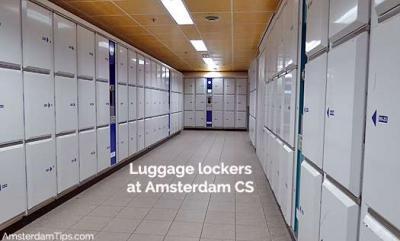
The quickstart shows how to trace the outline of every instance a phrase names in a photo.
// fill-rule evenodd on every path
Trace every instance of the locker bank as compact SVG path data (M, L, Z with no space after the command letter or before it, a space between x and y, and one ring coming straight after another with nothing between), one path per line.
M400 113L397 107L400 70L400 0L47 0L0 0L0 240L64 240L55 234L68 235L68 240L177 241L400 241L400 162L396 152L400 135ZM252 172L235 174L201 174L153 176L129 173L144 166L199 166L248 166ZM235 186L239 183L252 183L253 191L234 189L229 192L130 192L127 187L132 183L151 183L170 185L181 183L190 185L209 184Z

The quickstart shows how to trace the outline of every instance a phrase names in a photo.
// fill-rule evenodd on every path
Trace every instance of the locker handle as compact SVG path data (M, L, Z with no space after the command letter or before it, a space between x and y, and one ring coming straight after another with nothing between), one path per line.
M93 151L89 154L94 155L95 155L95 153L97 152Z
M94 56L94 53L93 52L89 52L90 57L91 56Z
M75 47L71 45L67 47L70 48L68 49L75 50Z
M106 149L109 150L110 148L110 146L107 146Z

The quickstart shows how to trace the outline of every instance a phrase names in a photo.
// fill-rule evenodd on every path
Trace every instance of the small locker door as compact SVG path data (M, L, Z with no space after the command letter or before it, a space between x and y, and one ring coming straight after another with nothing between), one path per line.
M97 172L97 159L96 134L96 130L92 129L93 130L84 131L79 133L79 169L80 181L83 181L90 177L94 176Z
M247 100L246 102L247 96L245 95L237 95L236 98L236 110L239 111L246 111L247 109Z
M156 65L155 61L151 60L150 65L151 70L150 71L150 87L158 88L157 83L157 63Z
M26 144L26 157L27 179L28 207L29 210L44 201L56 195L57 189L56 169L56 165L55 146L54 139L39 140L41 141L30 142Z
M293 71L285 75L283 86L283 100L282 115L283 117L281 130L282 130L281 136L290 146L294 147L295 130L296 102L296 85L297 71L293 69Z
M29 72L24 72L24 93L25 125L25 139L31 139L35 137L40 137L52 134L54 130L54 111L53 107L54 97L54 86L52 77L48 75L41 74Z
M54 21L54 71L56 75L67 76L73 78L76 74L76 65L77 67L76 58L76 24L54 13L53 23Z
M137 122L135 121L131 122L129 122L129 127L128 125L129 131L129 155L132 155L137 152Z
M247 126L246 119L247 121L247 113L245 112L236 112L236 118L235 127L238 128L246 128Z
M79 25L77 27L77 45L78 67L78 78L84 79L88 79L92 80L95 76L95 33Z
M196 80L196 94L205 94L206 86L206 79L204 78L199 78L197 79Z
M328 47L328 25L329 17L328 19L329 13L329 0L323 0L317 1L307 0L307 22L306 45L306 50L307 56L311 56L316 53Z
M227 94L235 94L235 79L224 79L224 93Z
M283 189L281 195L281 205L283 212L283 214L287 224L290 226L291 225L292 215L292 208L293 180L293 173L294 167L293 150L291 150L289 146L283 145L282 151L283 153L283 157L281 161L283 161L287 164L283 165L286 167L283 171L284 173L283 177L280 181L282 189Z
M62 136L56 138L57 170L57 176L58 194L73 186L79 184L79 170L78 147L78 138L77 134L68 135Z
M205 111L196 111L196 120L195 120L197 128L198 127L205 127L206 122L205 117Z
M109 100L110 102L109 93L109 84L105 82L96 82L96 88L97 108L97 126L109 125L110 121L110 105Z
M298 238L299 241L319 240L320 207L321 199L321 195L322 175L309 164L305 161L303 161L301 167L300 192L300 203L299 207L297 211L297 216L299 221Z
M138 151L140 151L144 149L144 120L139 120L138 123L138 140L137 138L138 144L137 142Z
M144 88L137 88L137 99L138 107L137 118L139 119L144 117Z
M145 145L143 146L147 147L151 145L153 140L153 129L152 131L153 125L153 118L147 118L149 119L145 119L144 128L144 137Z
M142 55L138 54L137 55L138 60L137 69L137 85L139 86L143 86L144 84L145 73L144 66L144 57Z
M128 71L128 76L129 84L132 85L136 85L137 83L137 57L135 52L130 50L128 50L128 66L129 64Z
M127 83L128 81L128 52L127 48L118 45L118 70L117 74L118 78L118 83Z
M195 85L194 83L194 79L185 79L184 84L185 84L184 88L185 86L185 94L194 94L194 89Z
M223 79L221 78L214 78L213 81L213 87L212 85L213 94L223 95L221 94L225 93L223 91Z
M206 97L203 93L203 95L196 95L196 110L205 110L206 108Z
M17 145L0 148L0 182L2 185L0 193L0 199L2 203L7 205L0 205L0 223L3 223L18 215L22 213L26 210L26 186L25 163L25 157L24 146L21 144Z
M129 133L128 130L128 123L122 123L124 124L119 124L119 133L118 137L119 141L118 154L119 156L118 160L121 161L129 156L129 150L128 152L129 147L128 138Z
M192 111L185 111L184 116L184 125L190 127L196 126L195 125L195 121L194 112Z
M137 108L136 103L137 105L136 90L137 92L136 87L130 86L128 86L129 102L129 108L128 112L129 112L128 120L135 120L136 118L137 112Z
M97 130L97 162L98 160L97 167L97 171L100 172L107 168L111 166L110 144L110 129L107 125L107 127L99 128Z
M55 97L56 103L55 101L56 111L56 133L61 133L71 131L77 129L78 118L77 113L77 80L74 78L70 78L58 76L55 76Z
M109 40L102 36L98 34L96 34L96 78L97 80L106 81L108 82L109 78Z
M146 87L151 87L152 82L151 77L151 62L146 56L144 59L144 81L145 79L144 83Z
M194 110L194 95L184 95L184 109L187 110Z
M231 128L235 127L235 125L234 121L235 117L234 116L235 112L231 111L225 111L224 114L224 127L227 128Z
M212 114L212 126L218 128L224 127L223 126L223 111L213 111Z
M79 115L78 113L79 121L79 128L80 130L88 128L95 127L96 125L96 120L95 91L95 81L86 80L78 79L78 105Z
M236 82L236 88L237 94L242 95L247 95L247 79L237 79Z
M144 109L145 113L145 117L151 117L152 115L152 110L155 108L151 108L154 106L152 106L154 97L153 93L153 89L151 89L145 88L145 96L144 94L145 100L145 104Z
M235 96L233 95L225 95L224 98L224 110L227 111L234 111L235 109Z
M22 26L23 32L23 61L25 69L36 70L45 73L50 73L53 65L53 58L52 15L51 11L29 1L22 1L23 17L23 22ZM7 42L6 46L8 46Z
M126 122L128 119L128 90L126 85L118 85L118 122Z
M0 144L24 139L23 127L24 129L23 120L23 92L22 75L19 70L4 69L0 68L0 117L1 121L0 130Z
M20 2L13 0L2 0L0 7L0 22L2 23L0 26L0 44L1 48L0 53L0 62L12 66L21 66L21 23L20 16L21 12L20 7Z
M325 241L335 241L339 240L348 241L357 241L358 235L359 206L349 197L345 194L327 179L325 179L322 186L321 216L323 218L320 223L320 239Z
M224 109L224 102L223 100L224 96L222 95L213 95L212 98L212 109L215 110L220 110L220 111Z
M397 236L391 232L395 231L382 223L369 213L367 213L362 219L360 222L360 236L359 240L366 241L399 241L398 234Z

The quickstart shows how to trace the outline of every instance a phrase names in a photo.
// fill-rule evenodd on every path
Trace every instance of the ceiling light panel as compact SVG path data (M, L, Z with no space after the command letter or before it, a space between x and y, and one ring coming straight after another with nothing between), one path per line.
M202 52L207 51L207 48L203 41L204 40L192 40L190 41L193 46L197 51L201 51Z
M182 1L183 0L161 0L161 1L172 17L173 17L177 24L182 25L188 25L193 24L193 21L186 7Z

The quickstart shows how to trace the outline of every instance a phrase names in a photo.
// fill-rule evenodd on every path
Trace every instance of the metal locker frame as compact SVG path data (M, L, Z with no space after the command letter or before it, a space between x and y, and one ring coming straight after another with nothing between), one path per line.
M102 126L111 124L110 123L110 98L109 83L105 82L96 81L96 105L97 103L96 112L96 116L97 126Z

